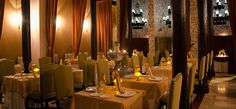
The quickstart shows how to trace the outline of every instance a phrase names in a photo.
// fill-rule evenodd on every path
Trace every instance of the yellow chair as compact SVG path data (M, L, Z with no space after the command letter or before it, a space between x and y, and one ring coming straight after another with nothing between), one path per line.
M31 93L30 93L26 96L25 105L26 109L30 108L28 106L28 102L31 101L39 103L41 103L41 108L43 108L44 101L46 104L45 108L46 107L48 107L48 102L49 102L56 99L55 84L54 77L54 73L58 66L58 65L50 63L45 65L40 68L40 91L35 91Z
M182 74L180 73L178 74L177 74L171 82L170 88L169 90L169 94L167 104L167 109L179 109L180 99L181 94L182 80Z
M74 91L73 86L73 75L71 67L64 65L59 65L56 69L54 74L55 82L56 99L56 102L57 108L60 108L60 102L65 99L70 99L73 95Z
M14 73L14 61L7 59L0 59L0 87L1 87L3 79L3 77L9 75L13 75ZM0 103L2 100L2 93L0 90Z
M168 50L165 50L165 58L169 57L170 55Z
M74 89L77 90L82 90L86 88L87 86L91 86L94 85L95 81L95 68L96 62L94 60L90 59L89 59L84 63L83 74L83 82L80 82L74 83Z
M139 61L139 59L137 55L132 55L132 60L133 68L137 67L135 66L140 66Z
M158 50L155 51L154 63L155 65L159 65L159 57L160 51Z
M106 84L110 84L111 83L110 79L111 80L110 78L109 65L107 60L105 59L100 59L99 61L98 59L97 65L97 69L99 82L101 80L102 82L102 79L106 79L105 80ZM105 78L104 77L105 75Z
M206 65L206 69L205 73L206 71L206 76L209 76L209 72L210 64L210 53L207 53Z
M187 95L189 103L188 104L189 109L190 108L192 103L194 99L193 93L194 87L195 72L196 70L195 65L192 65L192 67L190 67L189 74L187 75L189 75L188 79L187 88Z
M150 67L153 67L154 65L154 60L153 59L154 57L152 53L148 53L147 60L148 63Z
M41 67L50 63L51 63L51 58L49 57L41 57L39 60L39 67Z
M142 51L141 52L137 52L137 54L139 61L139 66L142 67L143 63L143 61L144 55Z
M202 88L203 81L205 74L206 56L203 56L200 63L200 67L197 75L197 79L196 77L195 80L194 84L196 87L196 92L198 93L202 93L201 90L202 92L201 88Z
M78 57L78 64L80 69L83 69L84 67L84 62L85 62L87 58L85 54L79 54Z
M214 56L213 50L211 50L210 55L210 60L209 65L210 75L213 76L214 76L213 62Z
M180 99L181 94L182 82L182 78L183 78L181 73L178 73L172 80L170 85L169 92L170 93L166 93L159 98L156 103L150 103L149 108L152 109L157 109L155 108L162 109L179 109Z

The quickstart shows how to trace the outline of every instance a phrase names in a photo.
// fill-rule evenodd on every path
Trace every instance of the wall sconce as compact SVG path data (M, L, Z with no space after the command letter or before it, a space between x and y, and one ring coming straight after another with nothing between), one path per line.
M144 14L143 9L139 8L139 5L137 1L136 5L136 9L132 9L132 28L135 29L142 29L147 23L147 19L143 17L143 12Z
M61 19L58 15L56 18L56 30L59 31L61 24Z
M15 5L16 5L15 9L16 7L16 12L17 13L13 14L12 19L12 23L15 25L17 25L19 30L21 30L22 22L22 16L20 8L21 8L20 3L20 1L18 4L18 0L16 0ZM19 6L18 7L18 5L19 5Z
M170 28L171 28L171 22L170 18L171 14L171 6L169 4L168 9L168 13L167 11L168 15L164 16L163 19L164 23Z
M83 23L83 31L88 32L89 24L87 20L84 20Z
M214 9L213 14L213 24L215 25L219 25L226 24L226 22L227 22L229 18L229 14L227 6L227 0L224 0L222 4L222 1L218 0L216 0L215 6L212 8Z

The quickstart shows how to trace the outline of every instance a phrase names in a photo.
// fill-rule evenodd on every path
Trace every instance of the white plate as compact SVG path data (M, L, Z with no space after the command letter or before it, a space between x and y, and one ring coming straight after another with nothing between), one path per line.
M154 81L159 81L163 80L163 77L150 77L146 79L149 79L147 80Z
M154 66L151 68L155 68L153 69L158 68L159 68L159 66Z
M91 93L90 96L95 97L97 97L101 95L101 93Z
M133 75L126 75L123 77L130 79L134 78L133 77Z
M137 94L135 93L137 92L131 91L125 91L125 93L117 93L116 96L121 97L126 97L124 98L128 97L131 97Z
M98 97L103 98L105 98L103 99L109 98L112 96L109 94L103 94Z
M91 86L93 87L87 87L85 90L89 92L95 92L96 90L96 86Z

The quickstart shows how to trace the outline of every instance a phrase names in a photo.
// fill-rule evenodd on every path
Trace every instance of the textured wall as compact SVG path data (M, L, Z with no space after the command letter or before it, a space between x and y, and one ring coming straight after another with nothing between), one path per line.
M228 20L226 24L220 25L213 25L213 35L216 36L228 36L232 35L232 33L229 20ZM212 0L213 6L217 5L216 4L216 1L214 0ZM223 4L225 1L226 0L218 0ZM224 13L224 10L222 9L221 8L220 13ZM228 10L228 6L226 5L224 5L226 10L227 8ZM215 13L213 9L213 16L215 16Z
M198 29L199 31L198 22L198 17L197 4L197 0L191 0L190 5L190 32L191 40L191 44L194 44L191 49L192 54L193 52L193 57L196 58L198 58Z
M154 52L155 50L155 37L172 37L172 28L168 28L167 24L166 26L162 19L164 15L166 16L168 11L167 10L167 9L170 4L170 0L163 0L159 1L155 0L133 0L132 3L132 7L134 8L136 3L138 2L140 4L141 2L140 9L141 7L144 11L144 17L148 19L146 27L142 29L133 29L132 32L133 37L138 38L136 37L143 38L149 38L149 52ZM170 19L172 19L172 16L170 16Z
M16 21L15 15L16 13L16 8L15 1L11 0L6 0L5 5L3 25L2 31L2 35L0 41L0 58L8 58L14 60L16 60L17 56L22 56L22 42L21 31L22 30L18 29L18 26L15 21Z

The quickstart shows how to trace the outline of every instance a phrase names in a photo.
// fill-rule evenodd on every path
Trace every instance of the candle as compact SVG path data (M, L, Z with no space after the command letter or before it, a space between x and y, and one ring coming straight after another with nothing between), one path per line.
M165 15L163 18L163 21L167 20L166 19Z
M135 11L136 10L132 9L132 12L135 13Z
M225 15L228 15L228 10L225 10Z
M110 52L112 52L111 48L109 51Z
M168 10L171 9L170 5L169 7L168 5Z
M216 9L216 15L220 14L219 13L218 9L217 11Z
M143 11L144 10L140 9L140 13L143 13Z

